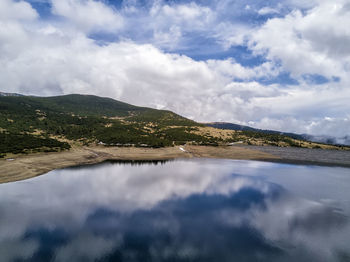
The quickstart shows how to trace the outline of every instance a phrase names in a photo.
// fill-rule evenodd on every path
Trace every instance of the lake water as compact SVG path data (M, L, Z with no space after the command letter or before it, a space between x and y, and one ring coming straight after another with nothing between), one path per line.
M12 261L142 261L211 261L215 262L242 261L350 261L350 169L331 167L301 166L250 161L196 159L165 162L141 163L105 163L97 165L55 170L46 175L23 181L0 185L0 262Z

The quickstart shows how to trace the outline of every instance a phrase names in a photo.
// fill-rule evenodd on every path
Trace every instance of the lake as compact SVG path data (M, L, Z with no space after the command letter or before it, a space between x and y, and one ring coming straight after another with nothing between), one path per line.
M350 261L350 168L291 165L252 161L192 159L188 160L141 162L108 162L96 165L55 170L45 175L28 180L0 185L0 261L85 261L218 261Z

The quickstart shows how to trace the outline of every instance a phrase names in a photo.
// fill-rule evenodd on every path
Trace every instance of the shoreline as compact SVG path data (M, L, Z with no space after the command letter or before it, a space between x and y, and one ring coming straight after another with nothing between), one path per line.
M28 155L17 155L13 161L9 161L5 159L0 159L0 184L28 179L44 174L56 169L101 163L106 161L121 160L145 160L168 160L186 158L209 158L224 159L247 160L254 160L267 162L293 164L331 166L350 167L350 152L345 153L345 161L329 161L317 158L317 153L326 151L310 151L316 155L310 158L305 156L305 152L299 150L287 148L283 149L274 149L262 147L246 146L228 146L224 147L198 146L180 146L160 148L109 147L100 146L88 147L79 147L66 151L51 153L40 153Z

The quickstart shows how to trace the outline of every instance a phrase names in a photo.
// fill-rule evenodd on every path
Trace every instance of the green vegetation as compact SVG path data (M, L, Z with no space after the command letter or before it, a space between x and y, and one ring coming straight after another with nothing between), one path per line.
M113 146L162 147L189 143L199 145L210 145L214 146L231 142L242 141L247 144L255 144L283 146L305 146L305 141L294 139L283 134L258 132L253 130L241 131L233 131L227 135L218 135L217 129L210 130L203 125L180 116L170 111L139 107L117 101L112 99L86 95L64 95L66 96L46 97L16 96L0 96L0 158L4 157L6 153L28 153L42 151L57 151L69 149L71 144L83 145L100 144ZM307 146L314 147L320 145L314 143Z
M293 139L301 140L305 140L305 136L297 134L288 132L283 132L272 130L267 130L254 128L247 126L232 123L220 122L214 122L212 123L207 123L204 125L211 127L227 130L242 131L251 131L257 133L276 135L280 135L285 137L289 137Z
M159 129L160 128L165 128L169 126L185 126L189 127L194 126L204 126L201 124L197 123L193 121L180 116L170 111L165 110L161 110L149 109L141 113L127 118L127 120L135 122L144 123L142 124L152 123L156 123Z
M127 124L123 125L119 123L120 124L115 124L110 127L104 128L98 128L94 134L94 137L99 141L103 143L108 145L127 146L133 145L140 146L159 147L170 146L172 145L172 141L165 139L160 138L157 134L152 134L147 132L140 128L135 124Z
M2 132L2 140L6 137L6 143L2 142L2 148L0 153L19 152L25 152L29 150L39 150L40 146L45 150L67 149L67 145L57 145L51 142L62 140L78 141L85 145L92 143L100 143L105 145L162 147L193 140L201 142L201 136L188 134L185 128L171 130L170 126L193 127L202 125L173 113L169 111L138 107L110 99L87 95L67 95L65 96L49 97L9 96L0 98L0 132ZM27 143L19 143L20 135Z
M281 143L284 143L289 146L296 147L302 147L301 142L293 139L290 137L283 135L280 134L266 133L254 131L242 131L235 133L232 138L233 142L242 140L242 139L246 141L249 145L253 143L249 141L253 139L256 140L264 141L264 144L275 146L277 146Z
M0 133L0 157L4 157L6 155L3 153L11 153L15 154L22 153L30 153L42 151L47 152L55 152L66 149L70 148L69 144L65 142L61 142L54 139L46 138L40 138L32 135L24 134L16 134Z
M181 145L185 144L189 142L200 145L218 145L219 138L216 138L210 137L206 135L200 135L190 132L196 130L195 128L183 127L178 127L176 128L167 128L158 133L160 137L162 137L167 140L171 141L175 141L176 146L177 145Z

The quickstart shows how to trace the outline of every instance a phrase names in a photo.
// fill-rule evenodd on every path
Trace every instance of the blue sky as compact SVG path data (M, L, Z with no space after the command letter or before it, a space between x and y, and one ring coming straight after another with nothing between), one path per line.
M196 1L136 0L29 0L25 1L3 0L0 4L0 83L3 91L40 95L52 95L72 93L83 93L107 96L137 105L168 109L198 121L224 121L286 131L343 137L350 134L350 107L347 102L350 97L350 31L350 0L287 0L283 1L229 0Z
M245 44L230 46L224 46L211 31L211 28L191 29L189 24L185 29L183 34L177 45L173 46L158 43L157 47L166 52L185 55L195 60L222 59L233 58L239 63L247 67L253 67L266 62L266 57L259 55L254 55ZM118 12L123 14L130 24L127 28L118 33L98 31L90 33L89 37L103 44L106 44L124 39L129 39L136 43L143 44L151 43L154 44L154 28L144 25L142 22L151 23L149 13L157 1L136 1L108 0L103 2ZM228 10L221 10L220 17L216 17L214 23L220 23L224 22L243 25L248 27L261 25L271 18L280 16L286 7L282 8L277 1L226 1L225 6ZM38 13L43 20L51 21L62 19L58 16L52 14L52 2L44 0L27 0ZM218 8L217 1L158 1L165 5L173 6L194 4L214 10ZM268 80L275 82L289 83L290 79L286 77L287 73L282 73L280 77L276 77ZM268 8L279 10L279 13L273 13L259 14L259 9ZM128 7L134 7L137 9L131 14L124 10ZM161 29L168 32L170 24Z

